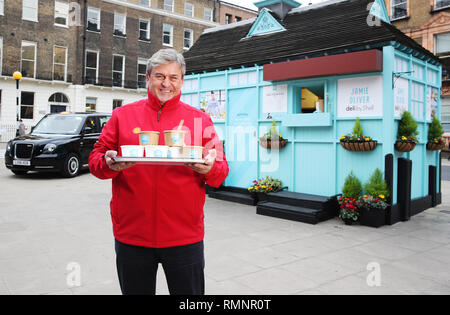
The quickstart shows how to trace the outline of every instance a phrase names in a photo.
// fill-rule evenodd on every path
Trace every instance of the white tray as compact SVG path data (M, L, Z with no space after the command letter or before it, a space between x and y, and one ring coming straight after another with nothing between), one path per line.
M186 163L200 163L202 164L206 161L203 159L198 159L176 158L161 158L141 157L114 157L113 160L118 163L121 162L133 162L137 164L161 165L183 165Z

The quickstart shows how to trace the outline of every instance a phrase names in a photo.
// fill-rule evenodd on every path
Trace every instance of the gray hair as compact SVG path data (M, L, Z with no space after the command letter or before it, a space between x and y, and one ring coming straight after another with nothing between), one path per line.
M183 55L179 53L175 50L170 48L166 49L162 49L156 52L150 59L147 64L147 73L150 75L153 68L173 62L175 62L179 64L181 68L182 72L183 77L184 76L186 72L186 66L185 61Z

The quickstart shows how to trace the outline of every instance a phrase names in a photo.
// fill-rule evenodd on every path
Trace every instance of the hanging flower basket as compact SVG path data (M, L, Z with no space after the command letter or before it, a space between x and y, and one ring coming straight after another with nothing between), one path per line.
M415 147L416 146L416 142L414 141L396 141L395 146L396 149L401 152L408 152L412 151Z
M428 142L426 148L427 146L427 150L435 151L439 150L443 150L445 148L445 144L443 141L442 143Z
M340 143L343 148L349 151L357 151L362 152L371 151L375 149L377 145L377 141L373 140L365 141L354 140L354 141L350 140L346 141L341 140Z
M276 141L269 140L265 138L267 137L261 137L259 141L259 144L264 148L269 149L273 149L277 150L282 148L286 146L288 142L286 139L274 140Z

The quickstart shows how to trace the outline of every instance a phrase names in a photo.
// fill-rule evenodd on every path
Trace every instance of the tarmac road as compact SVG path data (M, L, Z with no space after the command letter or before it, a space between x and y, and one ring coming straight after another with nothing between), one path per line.
M205 209L206 234L205 239L206 267L206 293L235 295L312 294L450 294L450 181L442 181L443 204L413 217L410 221L376 229L362 226L346 226L337 218L315 225L306 224L257 215L254 207L207 198ZM27 176L15 176L4 167L4 160L0 158L0 294L120 294L115 267L115 256L109 209L111 182L98 180L87 172L74 179L65 179L56 174L31 174ZM157 294L168 294L164 274L160 268L158 275ZM373 282L372 272L379 270L375 277L379 282Z

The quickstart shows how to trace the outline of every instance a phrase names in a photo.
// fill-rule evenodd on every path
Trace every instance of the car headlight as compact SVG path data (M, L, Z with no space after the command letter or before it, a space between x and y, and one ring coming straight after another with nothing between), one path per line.
M46 144L43 150L43 153L50 153L54 152L57 147L57 145L53 143L48 143L50 144Z
M9 152L11 150L11 146L12 146L11 142L8 142L6 148L6 152Z

